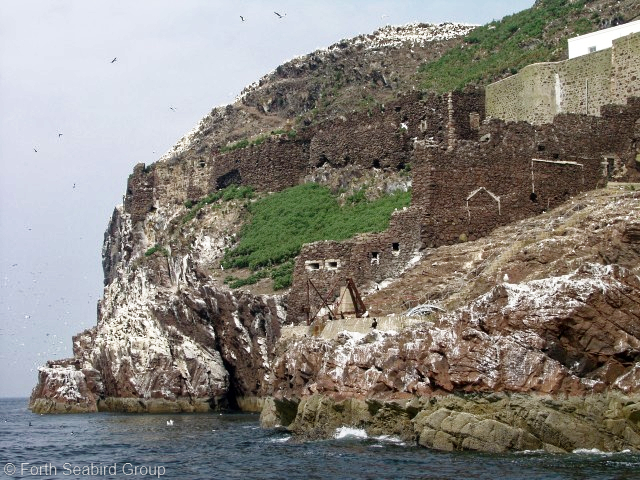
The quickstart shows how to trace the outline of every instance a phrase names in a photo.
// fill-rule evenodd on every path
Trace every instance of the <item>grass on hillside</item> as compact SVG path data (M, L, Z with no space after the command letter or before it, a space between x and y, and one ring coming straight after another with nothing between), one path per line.
M587 33L596 29L598 18L596 13L589 18L578 15L588 0L580 0L573 2L566 0L546 0L541 6L528 9L475 29L466 36L464 44L449 51L436 61L424 64L419 69L418 74L422 89L441 93L462 89L469 84L485 85L510 74L514 74L522 68L532 63L561 60L567 47L566 38L559 45L550 39L554 37Z
M236 199L248 199L253 198L254 194L253 188L248 186L244 186L230 185L230 186L212 193L196 202L189 200L185 203L185 207L190 211L182 218L182 223L188 223L196 216L200 209L221 199L224 201L228 201Z
M362 195L354 195L346 205L341 207L328 188L313 183L309 183L287 189L250 204L251 219L242 227L239 245L225 254L222 265L227 268L248 268L256 272L251 283L269 275L274 279L274 288L284 288L290 285L293 268L293 258L298 255L303 244L321 240L342 240L350 238L358 233L383 231L387 228L391 214L396 209L408 206L410 202L410 192L402 192L386 196L374 201L366 201ZM234 278L227 278L229 285L233 287L245 284ZM259 274L261 269L269 270Z

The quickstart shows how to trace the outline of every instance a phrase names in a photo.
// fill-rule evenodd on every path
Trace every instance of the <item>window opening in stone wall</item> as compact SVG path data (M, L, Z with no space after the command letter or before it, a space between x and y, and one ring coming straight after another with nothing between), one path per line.
M380 161L377 159L376 158L373 162L373 168L380 168Z
M537 149L540 153L541 152L545 150L545 146L543 145L538 145Z
M327 269L334 270L338 269L339 265L339 262L336 260L327 260L325 263Z
M320 263L318 262L308 262L306 265L307 270L313 271L314 270L319 270L320 268Z
M205 167L206 163L204 160L200 160L199 165L201 168Z
M397 252L398 251L400 250L400 244L397 242L393 242L392 245L392 250Z
M533 203L537 203L537 194L534 192L533 191L530 195L530 199Z
M371 262L372 266L374 264L379 265L379 252L371 252Z
M316 163L316 167L320 168L321 167L325 165L328 161L328 159L324 153L322 153L319 158L318 162Z

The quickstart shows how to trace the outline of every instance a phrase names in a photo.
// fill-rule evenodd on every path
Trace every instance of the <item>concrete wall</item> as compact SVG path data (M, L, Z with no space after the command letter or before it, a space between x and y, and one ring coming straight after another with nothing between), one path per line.
M552 122L555 115L562 113L574 113L600 116L600 107L614 103L623 104L628 97L640 95L640 33L614 40L612 48L562 62L533 64L524 68L517 74L486 87L486 116L509 121L524 121L538 125Z
M640 32L640 20L638 20L599 31L568 39L568 53L569 59L610 48L612 47L613 41L621 37Z

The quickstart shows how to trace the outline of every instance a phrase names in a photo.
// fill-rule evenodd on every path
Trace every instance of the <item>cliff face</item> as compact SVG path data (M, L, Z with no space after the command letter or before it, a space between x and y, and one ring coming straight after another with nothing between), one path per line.
M137 165L128 181L124 204L115 209L105 234L103 253L105 288L96 326L74 337L74 358L49 362L41 370L29 406L35 412L116 411L149 412L237 408L262 411L264 426L283 425L300 435L325 436L343 424L362 426L373 433L396 434L433 448L493 450L526 449L568 450L581 446L610 450L640 447L640 196L632 190L597 190L569 199L569 195L604 182L599 161L623 147L619 157L633 167L638 129L622 128L620 143L589 118L566 117L559 125L537 130L522 124L497 127L496 121L484 123L484 94L477 90L440 96L403 92L393 80L402 67L384 63L411 50L435 56L469 28L448 24L437 29L422 24L394 32L403 41L384 45L387 32L345 42L289 63L247 89L235 104L215 110L153 166ZM230 185L251 185L262 195L312 179L339 189L356 188L359 182L375 183L376 192L411 187L409 172L420 179L412 207L393 215L389 230L340 243L325 242L306 246L294 270L299 282L282 295L228 289L221 261L226 250L236 245L251 200L208 197ZM305 304L300 287L307 271L304 262L323 258L360 282L369 314L366 327L330 334L331 324L302 325ZM356 95L346 95L318 114L306 111L326 94L323 77L340 70L345 93L363 81L380 94L358 112L350 112ZM611 114L611 125L637 125L638 100ZM527 190L534 171L532 158L560 169L536 177L536 192ZM415 319L405 316L409 306L434 303L439 312ZM543 211L545 188L550 191L547 207L569 201L553 211L487 232L497 226ZM472 238L459 233L471 222L472 212L481 220L492 220ZM456 159L470 157L481 151L473 175ZM517 187L510 186L515 160L525 158ZM585 157L595 166L579 176L570 173ZM582 125L580 138L593 140L574 148L575 123ZM448 234L442 241L424 242L432 232ZM323 271L327 284L334 282L332 267ZM509 151L496 175L497 155ZM459 206L449 209L454 190ZM275 129L269 134L257 136L262 129ZM450 159L455 171L446 175Z
M362 83L378 97L378 105L394 96L420 61L436 58L473 27L451 24L435 25L419 24L390 28L340 43L311 55L292 60L247 89L234 104L215 109L153 166L137 165L128 181L124 204L115 209L106 231L103 252L105 291L98 307L98 325L74 337L74 358L49 362L39 370L39 379L29 406L37 412L114 410L137 411L190 411L224 407L256 409L269 392L270 366L276 341L286 317L286 298L278 295L255 295L226 288L220 261L226 249L234 245L247 210L244 201L220 201L202 208L190 209L184 206L231 184L246 184L264 192L295 185L328 155L336 166L348 165L350 161L311 143L327 136L320 127L296 135L291 118L316 106L339 71L344 101L339 112L350 111L360 100ZM364 128L360 144L372 146L380 157L391 156L382 166L394 168L408 159L409 137L396 135L402 115L392 107L386 116L381 114ZM262 131L278 130L260 139L260 148L224 149L240 139L255 139ZM374 159L364 159L371 149L354 155L357 177ZM379 131L397 138L397 143L380 149L385 143ZM391 61L414 49L404 62ZM399 104L413 104L417 98L409 96ZM350 120L357 125L362 120L356 116Z
M220 286L220 280L202 273L218 257L225 245L222 233L212 238L202 234L189 255L171 254L163 248L147 249L150 234L140 222L133 224L129 214L118 208L113 215L105 243L105 275L110 280L99 306L97 326L74 337L74 359L49 363L40 370L39 384L32 396L32 409L38 412L112 409L130 411L193 410L234 407L245 397L254 397L261 393L268 373L268 356L279 333L280 297L256 297L241 293L235 294ZM164 212L156 212L151 220L162 223L166 218Z
M263 411L263 425L283 425L302 436L331 436L342 424L364 427L372 434L394 434L440 450L469 449L494 451L533 449L568 452L576 448L640 449L640 279L640 223L640 194L602 191L585 194L549 213L505 227L478 241L426 251L423 261L391 285L364 299L370 307L367 327L396 306L395 331L386 318L384 331L372 327L313 337L300 330L282 336L273 365L273 399ZM442 307L445 311L414 320L399 313L404 299L416 299Z

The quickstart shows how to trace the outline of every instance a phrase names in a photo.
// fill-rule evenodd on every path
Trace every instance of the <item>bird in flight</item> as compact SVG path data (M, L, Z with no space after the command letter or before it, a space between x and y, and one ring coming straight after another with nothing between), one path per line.
M170 109L171 110L175 112L175 108L171 106L169 107Z
M274 14L278 16L279 18L283 18L286 14L286 13L283 15L282 15L279 13L274 11Z
M109 63L113 63L117 61L117 57L114 57L112 61Z
M38 152L36 148L35 147L33 148L34 152L38 153L36 152Z
M64 135L62 133L58 133L58 138L59 138Z
M241 15L240 14L241 21L244 22L245 20L243 16Z

